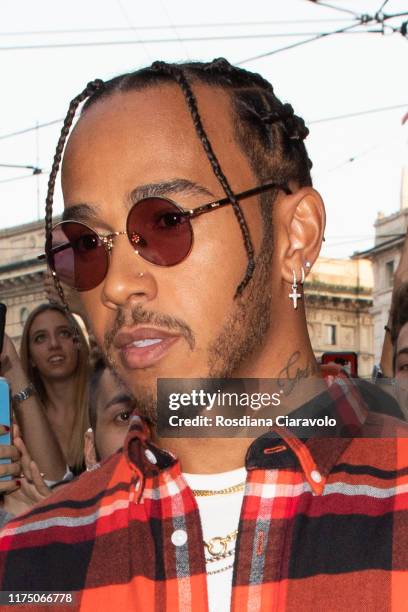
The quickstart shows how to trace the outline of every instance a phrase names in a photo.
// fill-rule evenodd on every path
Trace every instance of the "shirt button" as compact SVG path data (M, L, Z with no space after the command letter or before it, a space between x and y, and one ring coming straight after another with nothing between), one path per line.
M157 464L157 459L153 452L149 449L145 449L144 454L148 461L153 464Z
M186 543L187 539L187 534L185 530L180 529L175 531L174 531L171 536L171 540L174 545L177 546L182 546Z
M316 470L313 470L310 474L311 479L316 483L320 483L322 481L322 477L320 473Z

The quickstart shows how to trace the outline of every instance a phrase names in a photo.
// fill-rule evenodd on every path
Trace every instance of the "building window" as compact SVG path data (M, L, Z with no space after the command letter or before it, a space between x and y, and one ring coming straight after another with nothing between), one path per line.
M385 279L386 287L391 287L393 286L394 278L394 262L393 260L385 263Z
M330 324L329 325L325 325L326 331L326 344L332 345L336 345L337 340L336 337L336 325Z

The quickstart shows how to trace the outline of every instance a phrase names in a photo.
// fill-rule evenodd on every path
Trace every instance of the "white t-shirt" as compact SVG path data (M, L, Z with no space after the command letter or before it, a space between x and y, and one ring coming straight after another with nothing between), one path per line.
M224 537L238 529L238 525L244 492L242 490L233 493L208 496L196 496L196 501L199 509L204 541L208 542L215 537ZM230 607L234 554L224 559L206 563L209 604L209 612L230 612ZM192 474L184 473L183 475L191 489L200 490L222 490L246 481L247 470L243 467L232 471L214 474ZM230 568L218 573L209 573L226 567ZM235 548L236 538L227 549ZM205 553L206 559L211 557L206 549Z

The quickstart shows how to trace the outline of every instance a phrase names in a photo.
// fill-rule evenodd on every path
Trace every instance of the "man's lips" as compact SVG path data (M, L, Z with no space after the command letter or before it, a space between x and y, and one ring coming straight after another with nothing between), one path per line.
M116 334L113 343L114 347L118 350L125 367L132 368L145 368L156 363L166 354L168 349L178 340L180 336L168 333L161 329L147 328L137 328L129 331L123 330Z

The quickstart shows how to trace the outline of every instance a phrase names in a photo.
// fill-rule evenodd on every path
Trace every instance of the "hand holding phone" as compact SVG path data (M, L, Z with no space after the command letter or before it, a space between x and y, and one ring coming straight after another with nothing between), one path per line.
M0 378L0 481L12 480L13 476L17 476L20 472L20 466L18 462L19 458L19 452L12 444L12 424L11 401L11 395L8 381L4 378Z

